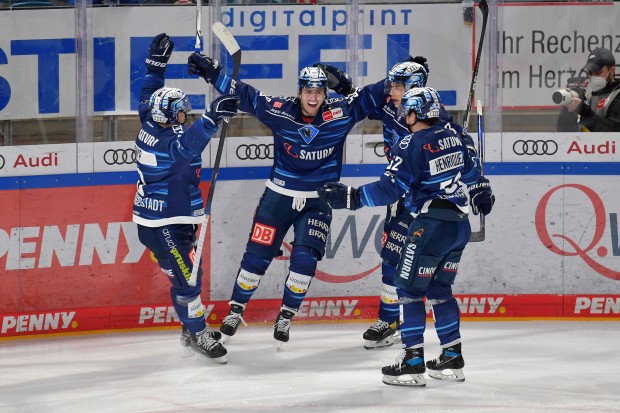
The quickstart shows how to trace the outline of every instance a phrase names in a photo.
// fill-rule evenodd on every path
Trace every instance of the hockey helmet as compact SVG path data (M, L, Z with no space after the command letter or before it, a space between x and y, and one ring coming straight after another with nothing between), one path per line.
M179 112L183 112L187 114L191 109L191 105L185 93L181 90L177 88L173 88L163 87L154 92L151 96L149 101L149 105L151 109L151 115L154 121L158 123L167 123L171 124L177 122Z
M412 62L401 62L393 66L388 73L385 83L385 92L389 93L394 83L403 84L406 92L412 88L421 88L426 86L428 75L427 70L420 64Z
M441 107L441 103L439 95L435 89L428 87L423 87L421 88L413 88L406 92L398 109L397 114L399 117L406 116L413 110L419 120L425 120L439 117Z
M327 77L322 69L318 67L304 67L300 72L298 80L298 87L301 92L301 88L321 88L325 89L326 94L327 92L328 84Z

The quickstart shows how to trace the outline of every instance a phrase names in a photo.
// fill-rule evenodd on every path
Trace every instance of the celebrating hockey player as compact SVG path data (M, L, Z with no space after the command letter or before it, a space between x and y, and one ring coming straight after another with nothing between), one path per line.
M338 180L341 173L344 141L353 126L379 107L385 99L376 102L366 88L345 99L326 99L327 81L325 73L318 67L305 67L300 72L298 80L298 97L280 97L270 96L241 81L237 82L236 93L240 98L240 110L252 114L272 131L274 139L274 164L254 216L251 233L234 283L229 314L224 318L220 330L226 339L236 333L247 305L274 257L278 255L284 237L290 227L294 227L294 240L290 258L290 266L285 285L281 308L274 325L274 337L278 347L289 340L289 331L292 319L299 309L312 281L318 262L324 256L329 229L332 217L330 208L318 199L317 188L327 182ZM203 77L220 91L228 90L231 78L225 74L217 61L194 52L189 59L190 71Z
M396 269L404 246L409 224L412 219L411 214L403 208L403 197L388 207L384 224L384 242L380 255L382 262L382 285L379 301L379 312L377 321L366 330L363 335L365 349L370 349L393 345L394 336L398 328L400 313L395 284ZM381 120L383 124L384 151L388 162L391 161L391 150L399 139L410 133L404 117L397 117L397 111L404 94L411 88L426 87L429 70L427 59L421 56L415 56L396 64L389 70L384 90L375 90L375 94L388 93L389 97L385 105L370 115L369 119ZM333 66L316 64L326 71L330 87L338 93L347 94L355 90L351 85L350 76ZM452 117L442 105L440 110L438 125L455 131L467 146L471 156L477 156L471 135L462 135L462 127L452 121Z
M174 308L182 323L181 344L220 363L227 363L226 348L216 340L221 337L219 332L209 331L205 319L203 305L201 301L201 268L195 287L188 286L195 254L194 247L196 229L204 214L204 206L199 184L202 160L201 155L223 118L235 116L238 106L238 97L227 95L216 99L198 121L190 127L184 124L191 106L184 92L175 88L164 87L164 75L174 44L164 32L153 39L146 62L147 73L141 90L139 112L142 127L136 139L136 163L140 179L137 184L137 192L134 199L133 221L137 223L139 239L150 250L172 285L170 292Z
M396 115L404 117L411 134L400 139L391 152L391 161L379 181L355 188L336 182L326 184L318 190L319 197L334 209L347 208L353 211L364 206L390 205L406 194L404 207L412 216L394 282L399 302L402 306L403 320L401 335L404 350L393 364L382 369L384 383L396 385L425 386L424 374L427 367L432 378L464 381L464 360L461 353L460 316L458 305L452 294L452 287L462 254L472 232L468 219L468 190L471 197L471 205L474 212L490 213L495 199L488 183L480 185L476 158L470 156L460 137L452 130L438 126L441 103L438 94L433 88L413 88L405 93ZM435 327L443 350L439 357L424 364L424 333L426 321L424 296L433 308ZM451 374L444 374L445 369L452 370Z

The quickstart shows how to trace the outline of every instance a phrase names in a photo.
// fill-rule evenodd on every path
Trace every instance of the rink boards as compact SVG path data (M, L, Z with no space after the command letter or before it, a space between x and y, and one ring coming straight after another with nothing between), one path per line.
M0 336L175 325L176 319L169 302L168 282L138 240L136 227L130 217L137 176L131 158L132 141L86 145L47 145L0 148L5 171L20 175L0 177L0 201L4 208L0 218ZM511 134L504 134L498 143L487 135L488 162L486 169L498 201L487 220L486 241L467 246L454 288L463 316L493 319L566 317L620 319L620 246L619 242L616 135L585 134L571 138L583 146L581 155L569 149L574 146L564 134L549 134L561 149L541 161L515 162ZM325 258L320 262L307 299L297 318L311 321L330 320L358 320L375 318L381 281L379 253L383 234L384 208L364 208L358 211L335 211ZM224 315L258 200L263 190L271 159L246 159L245 147L269 149L269 137L255 138L233 138L227 141L223 167L220 172L203 259L205 272L203 298L210 323L219 324ZM279 304L287 268L292 235L288 233L282 247L284 255L274 260L249 306L245 319L250 323L273 322ZM355 186L374 181L383 172L384 164L373 148L378 136L352 136L348 143L342 181ZM205 150L202 179L210 178L211 149L217 146L215 141ZM477 230L478 217L471 217L472 227ZM202 182L202 191L207 193L208 181ZM80 167L90 172L75 173Z

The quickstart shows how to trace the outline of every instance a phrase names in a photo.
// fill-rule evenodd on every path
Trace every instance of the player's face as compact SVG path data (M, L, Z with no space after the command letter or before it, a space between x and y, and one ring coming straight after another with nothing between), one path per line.
M186 114L183 112L178 112L177 119L177 123L181 124L181 125L185 124L186 120Z
M325 99L325 90L322 88L307 88L305 87L301 89L300 97L302 113L307 116L311 117L316 115L320 107L323 103Z
M405 92L405 85L401 83L392 83L391 86L390 93L391 99L395 107L398 108Z

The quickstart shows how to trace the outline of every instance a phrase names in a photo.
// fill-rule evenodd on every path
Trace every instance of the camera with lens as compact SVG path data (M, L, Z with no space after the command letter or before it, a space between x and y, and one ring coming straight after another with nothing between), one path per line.
M559 89L553 92L552 97L553 103L564 106L570 104L573 98L579 98L583 100L585 96L585 90L588 84L588 77L573 77L568 79L566 89Z

